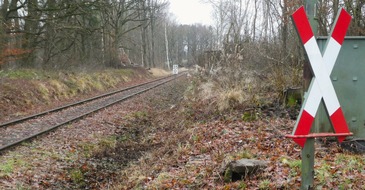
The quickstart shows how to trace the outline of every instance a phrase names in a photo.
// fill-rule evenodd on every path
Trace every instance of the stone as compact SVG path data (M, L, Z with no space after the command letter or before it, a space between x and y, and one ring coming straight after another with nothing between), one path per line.
M267 166L269 162L265 161L250 159L239 159L241 160L232 161L226 165L223 171L224 171L224 181L227 182L235 181L243 179L247 177L250 177L264 170Z

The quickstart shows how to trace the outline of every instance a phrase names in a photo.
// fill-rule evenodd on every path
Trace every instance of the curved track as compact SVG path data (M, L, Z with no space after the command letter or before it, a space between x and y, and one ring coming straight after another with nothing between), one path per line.
M186 74L182 73L178 75L174 75L126 88L118 90L80 101L36 114L15 120L0 124L0 151L4 150L45 133L49 132L61 126L81 119L86 116L105 108L125 100L171 81Z

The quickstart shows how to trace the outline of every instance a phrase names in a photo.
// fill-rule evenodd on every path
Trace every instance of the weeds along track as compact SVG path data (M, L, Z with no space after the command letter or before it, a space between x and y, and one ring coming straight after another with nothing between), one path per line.
M0 151L2 151L23 142L33 138L51 131L59 127L81 119L86 116L105 108L125 100L171 81L186 74L187 73L181 73L178 75L174 75L162 78L152 81L140 84L126 88L107 93L70 104L29 116L15 120L0 124Z

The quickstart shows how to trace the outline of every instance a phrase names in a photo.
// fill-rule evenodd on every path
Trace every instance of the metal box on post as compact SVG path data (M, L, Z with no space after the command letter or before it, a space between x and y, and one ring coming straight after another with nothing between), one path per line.
M365 37L352 36L350 37L346 37L342 45L341 49L330 77L342 108L349 128L354 135L346 138L348 139L357 140L365 140ZM313 132L334 132L332 127L325 109L322 102L315 118ZM321 52L324 52L326 44L327 37L318 37L317 42Z

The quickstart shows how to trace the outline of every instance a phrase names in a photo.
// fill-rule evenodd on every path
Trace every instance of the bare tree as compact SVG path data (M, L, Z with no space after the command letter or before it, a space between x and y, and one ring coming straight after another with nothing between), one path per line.
M166 52L166 63L168 70L170 70L169 51L168 35L167 34L167 23L165 23L165 36Z

